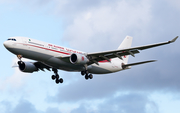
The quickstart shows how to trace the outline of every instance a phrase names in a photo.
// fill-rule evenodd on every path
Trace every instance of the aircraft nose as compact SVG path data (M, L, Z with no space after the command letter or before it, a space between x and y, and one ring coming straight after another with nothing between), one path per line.
M3 44L5 48L8 48L9 46L8 40L7 42L6 40Z

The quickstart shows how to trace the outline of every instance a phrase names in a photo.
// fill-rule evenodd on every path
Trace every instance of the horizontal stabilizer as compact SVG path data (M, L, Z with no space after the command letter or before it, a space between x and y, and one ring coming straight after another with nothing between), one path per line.
M178 37L179 36L175 37L175 38L171 40L171 43L176 41Z
M146 63L155 62L157 60L151 60L147 61L139 62L135 63L127 64L122 65L123 70L124 69L128 67L128 66L132 66L142 64Z

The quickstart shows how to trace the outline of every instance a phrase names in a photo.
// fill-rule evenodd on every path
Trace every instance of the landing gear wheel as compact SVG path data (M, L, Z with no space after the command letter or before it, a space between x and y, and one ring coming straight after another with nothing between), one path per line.
M60 83L63 83L63 79L61 77L59 80Z
M55 77L57 76L53 75L51 76L52 80L55 80L57 78Z
M50 77L54 80L56 81L54 82L58 83L56 84L63 83L63 79L59 77L58 72L59 71L55 68L53 68L52 71L53 71L55 75L53 75Z
M81 71L81 74L82 76L85 75L85 71Z
M93 77L92 73L91 75L90 73L89 78L92 79Z
M59 80L59 79L56 79L55 81L58 85L60 81Z
M86 73L85 78L87 81L89 77Z

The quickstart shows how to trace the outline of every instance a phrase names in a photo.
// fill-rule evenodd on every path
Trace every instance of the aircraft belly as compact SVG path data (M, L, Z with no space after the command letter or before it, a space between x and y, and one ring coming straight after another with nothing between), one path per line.
M44 61L48 60L51 56L46 54L34 51L26 49L14 48L8 48L8 50L16 55L21 55L25 58L26 58L39 61Z
M66 62L60 59L53 57L52 57L45 62L45 63L52 66L57 68L58 69L64 70L67 71L79 71L84 70L84 66L80 65L76 65L69 62Z

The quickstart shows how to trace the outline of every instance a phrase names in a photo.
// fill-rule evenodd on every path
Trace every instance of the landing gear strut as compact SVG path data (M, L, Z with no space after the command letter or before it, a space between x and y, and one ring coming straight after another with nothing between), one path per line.
M22 56L22 55L17 55L17 57L21 62Z
M92 74L88 74L90 73L86 70L87 71L81 71L81 75L85 75L85 78L86 80L94 78L93 77L93 75Z
M58 71L58 70L53 68L52 71L53 71L55 75L52 75L51 77L53 81L54 79L57 84L62 83L63 83L63 79L61 78L59 78Z

